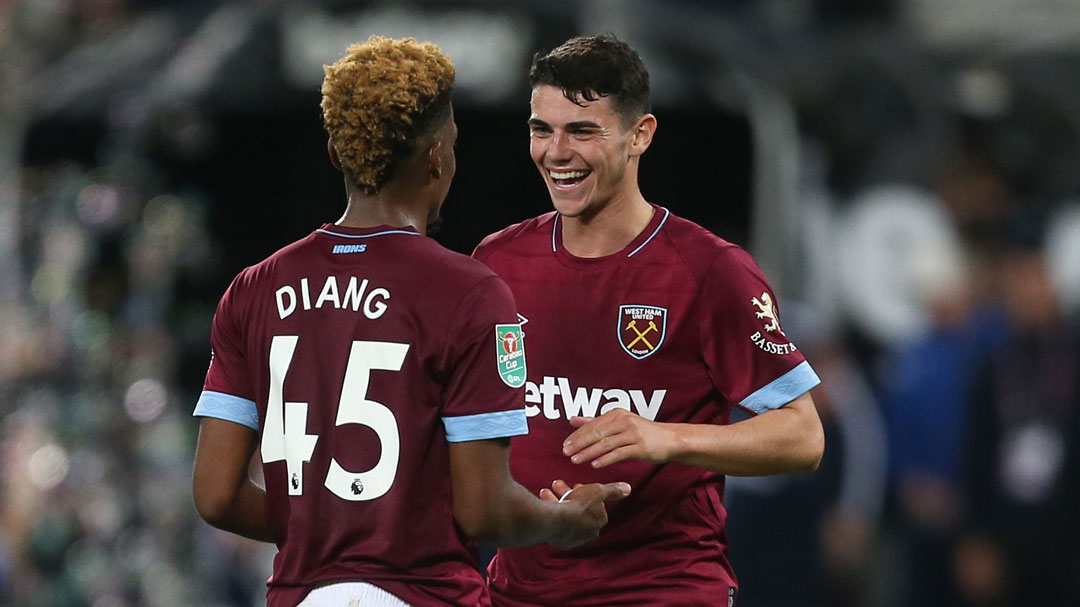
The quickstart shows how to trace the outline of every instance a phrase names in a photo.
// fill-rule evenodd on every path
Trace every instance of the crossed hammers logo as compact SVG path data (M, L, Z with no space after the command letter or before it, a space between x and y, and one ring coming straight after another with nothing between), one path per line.
M636 320L631 320L626 327L627 330L633 330L638 336L626 346L627 350L631 348L640 341L643 341L650 351L655 348L646 337L650 331L659 331L654 321L650 320L644 332L637 329Z

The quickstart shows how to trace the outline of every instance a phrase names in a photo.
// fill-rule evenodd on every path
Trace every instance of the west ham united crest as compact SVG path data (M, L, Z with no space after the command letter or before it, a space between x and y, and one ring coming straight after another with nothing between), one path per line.
M619 310L618 325L618 335L620 344L624 350L632 357L639 360L649 356L659 349L664 340L666 332L667 309L655 306L641 305L622 305Z

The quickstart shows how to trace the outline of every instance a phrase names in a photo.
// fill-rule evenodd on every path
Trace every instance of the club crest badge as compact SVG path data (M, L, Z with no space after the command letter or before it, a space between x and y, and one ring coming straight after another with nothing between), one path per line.
M501 378L506 384L513 388L521 388L526 382L526 365L523 334L520 324L496 324L495 329L495 341L498 371Z
M763 328L768 332L778 332L782 335L786 335L780 326L779 321L776 315L774 303L768 291L762 293L760 300L756 297L751 298L751 303L757 308L756 317L766 321Z
M630 356L638 360L646 358L656 352L663 343L666 333L667 309L655 306L641 305L622 305L619 309L617 333L620 345Z
M781 327L774 302L769 292L765 291L759 297L752 297L750 302L755 309L754 315L760 322L759 328L750 336L750 340L760 349L767 353L777 355L787 355L797 350L796 346L789 341L783 343L772 341L772 339L787 339L786 334Z

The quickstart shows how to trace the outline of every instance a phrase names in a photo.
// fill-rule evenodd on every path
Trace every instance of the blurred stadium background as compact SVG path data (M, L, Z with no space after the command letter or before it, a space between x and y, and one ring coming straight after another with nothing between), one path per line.
M273 550L220 533L198 520L189 495L196 422L190 417L208 360L209 325L217 299L236 272L341 213L341 180L327 162L318 106L321 67L372 33L433 40L451 56L458 68L459 173L446 204L440 242L465 254L490 231L550 208L527 154L527 65L532 53L579 33L614 32L638 48L651 72L659 133L642 166L645 196L751 249L781 293L783 324L825 380L816 394L830 437L825 462L815 476L730 480L728 494L733 560L743 585L739 606L1080 606L1080 345L1076 322L1080 299L1080 2L1066 0L689 0L436 2L77 0L0 0L0 604L16 606L247 606L260 604Z

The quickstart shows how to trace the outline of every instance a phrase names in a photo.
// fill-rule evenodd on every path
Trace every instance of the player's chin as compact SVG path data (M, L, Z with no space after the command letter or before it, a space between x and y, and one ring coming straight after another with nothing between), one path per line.
M560 215L567 217L579 217L587 210L589 206L587 198L579 195L569 197L555 189L549 189L553 205Z

